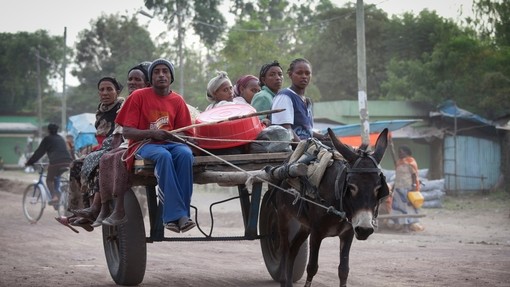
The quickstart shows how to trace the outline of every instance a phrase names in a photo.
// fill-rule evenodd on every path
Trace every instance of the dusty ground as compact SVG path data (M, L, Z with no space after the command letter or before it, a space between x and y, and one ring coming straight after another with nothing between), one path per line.
M424 232L404 234L380 230L365 241L355 241L351 253L349 286L510 286L510 199L505 194L487 196L452 198L447 197L444 209L423 209L426 217L421 220L426 228ZM75 234L55 221L56 212L48 207L38 224L29 224L23 216L21 208L22 193L26 185L36 175L2 170L0 174L0 201L3 205L0 212L0 286L115 286L106 267L100 228L90 233L80 229L80 234ZM280 286L270 279L261 254L259 241L241 241L237 242L161 242L148 244L147 268L142 286ZM338 240L331 237L323 242L319 264L319 271L314 280L314 286L337 286ZM242 223L237 200L216 208L215 235L243 235ZM215 199L225 198L234 194L231 190L196 191L192 203L202 209ZM208 216L200 214L199 220L207 231L209 226ZM185 236L198 236L199 232L195 229ZM303 286L304 278L295 285Z

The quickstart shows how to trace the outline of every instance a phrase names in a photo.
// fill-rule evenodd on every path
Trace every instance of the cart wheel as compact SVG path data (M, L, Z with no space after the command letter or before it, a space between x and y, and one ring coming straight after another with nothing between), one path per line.
M37 184L34 183L29 185L24 192L23 197L22 206L23 204L23 212L27 220L31 223L36 223L41 217L43 213L44 209L46 205L45 200L42 193L41 187Z
M103 225L102 228L104 250L109 271L112 278L118 285L132 286L141 283L144 277L146 266L146 239L144 223L139 203L131 188L125 195L124 199L126 215L128 219L127 223L116 226Z
M280 281L280 271L281 252L279 249L279 241L280 239L277 232L278 228L277 211L274 205L270 200L270 196L271 192L266 192L263 198L260 213L259 225L260 233L262 237L260 241L263 256L266 267L273 280ZM306 267L308 252L308 239L306 239L301 246L294 263L293 272L293 282L297 282L303 275ZM293 221L289 225L292 236L298 231L300 225L297 221Z

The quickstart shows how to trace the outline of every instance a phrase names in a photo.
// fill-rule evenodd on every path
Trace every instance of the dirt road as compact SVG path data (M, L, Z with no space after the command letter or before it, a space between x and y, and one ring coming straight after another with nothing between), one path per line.
M421 220L426 229L422 232L405 234L386 231L378 231L366 241L355 241L351 253L349 286L510 286L510 200L507 196L447 198L446 209L423 209L426 217ZM29 224L23 216L21 208L22 193L28 181L36 176L3 170L0 174L0 235L0 286L116 286L109 274L103 251L100 228L90 233L81 229L78 235L54 221L56 212L47 208L41 220L36 224ZM218 286L270 287L279 285L271 279L265 267L261 253L259 241L241 241L237 242L161 242L148 244L147 268L142 286ZM314 280L314 287L338 286L337 270L338 260L338 238L329 238L324 241L321 250L318 273ZM215 225L216 235L242 235L243 229L238 201L232 201L215 209ZM195 192L192 203L201 209L212 201L228 197L229 191L202 191ZM209 226L208 215L199 213L200 222L207 231ZM195 229L186 234L190 236L199 236L199 231ZM303 278L295 286L304 286Z

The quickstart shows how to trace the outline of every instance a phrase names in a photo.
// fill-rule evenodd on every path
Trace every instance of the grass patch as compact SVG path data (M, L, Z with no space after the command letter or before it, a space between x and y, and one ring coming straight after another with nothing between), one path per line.
M443 208L450 210L463 210L467 209L478 210L495 210L508 209L510 205L510 193L503 191L496 191L486 194L471 194L452 196L445 196L443 202Z

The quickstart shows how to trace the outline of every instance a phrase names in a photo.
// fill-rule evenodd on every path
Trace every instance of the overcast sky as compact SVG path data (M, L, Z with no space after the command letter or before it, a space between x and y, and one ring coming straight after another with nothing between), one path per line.
M165 29L165 25L156 19L151 19L137 13L140 9L144 9L144 0L89 0L85 1L69 0L31 0L15 1L3 1L0 11L0 32L16 33L22 31L33 32L39 29L48 30L50 35L63 35L65 26L67 29L67 46L73 47L76 40L78 33L85 29L90 29L90 21L96 19L102 14L118 13L122 15L137 15L140 23L148 25L153 38ZM463 19L466 15L471 15L472 0L364 0L365 3L373 4L390 14L395 14L399 15L405 12L412 12L416 14L424 9L435 10L441 16L455 20ZM349 2L355 3L357 1L331 0L340 7ZM74 85L73 80L68 78L68 85ZM461 11L464 16L459 16Z

